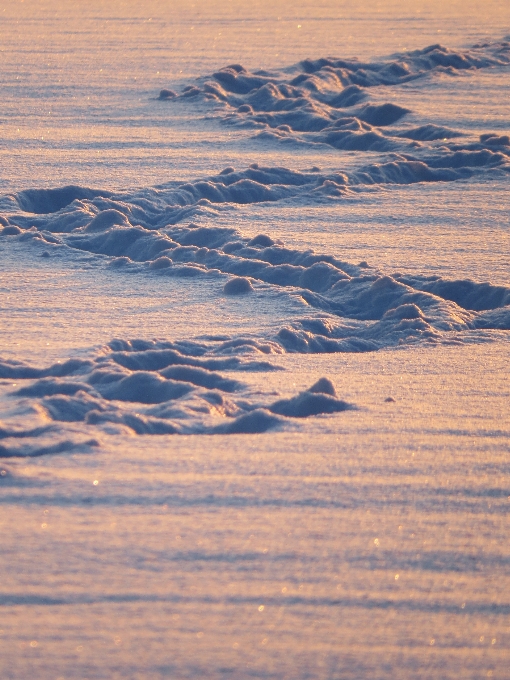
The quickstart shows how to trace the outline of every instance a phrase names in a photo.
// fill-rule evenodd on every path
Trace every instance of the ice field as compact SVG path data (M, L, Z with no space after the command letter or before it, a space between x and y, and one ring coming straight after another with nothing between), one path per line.
M340 679L347 678L510 678L510 416L510 5L499 1L383 3L237 2L25 2L9 2L0 9L3 107L0 117L0 499L1 503L0 676L9 680L212 678Z

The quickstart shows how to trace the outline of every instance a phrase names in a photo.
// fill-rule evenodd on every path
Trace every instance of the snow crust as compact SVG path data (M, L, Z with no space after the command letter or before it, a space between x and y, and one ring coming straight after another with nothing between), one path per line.
M402 3L261 3L173 2L68 4L47 0L6 6L2 18L4 96L0 148L0 489L2 545L0 603L0 675L10 680L70 678L395 678L506 678L509 655L508 503L510 290L508 200L510 157L508 110L510 54L506 3L449 2Z
M364 261L356 265L332 255L286 247L282 239L269 232L247 237L238 228L214 225L224 211L260 203L319 207L328 202L348 200L350 195L386 185L467 180L488 181L510 171L510 150L507 137L488 133L465 145L446 141L461 134L440 130L447 137L436 144L438 128L430 123L397 135L414 139L415 156L391 153L378 162L356 168L324 174L317 166L306 172L255 163L241 171L229 166L218 174L185 183L174 182L123 194L72 185L54 189L31 189L4 196L1 239L37 247L45 259L80 252L101 257L113 276L118 269L134 276L177 277L185 288L187 280L200 278L205 295L243 296L250 292L302 306L302 317L288 319L266 336L238 334L206 338L187 338L179 342L113 340L107 351L94 358L68 361L39 369L12 359L0 362L0 378L38 381L12 393L12 397L32 398L40 411L55 422L82 422L98 429L118 424L138 434L200 434L258 432L287 426L284 418L303 418L342 411L350 405L332 396L305 391L291 398L270 402L243 393L244 384L223 376L216 371L272 371L274 364L256 355L368 352L411 343L457 343L489 340L491 331L510 331L510 287L467 279L451 280L426 272L416 275L379 271ZM286 118L284 134L344 127L344 113L336 113L339 106L355 106L365 97L365 88L381 85L397 85L441 72L508 66L509 43L503 42L461 53L434 46L389 61L369 64L329 59L299 64L300 74L287 81L265 73L250 74L239 65L215 73L219 91L206 83L201 89L185 87L181 99L200 97L238 107L234 120L254 121L255 101L259 110L305 112L311 122L303 128ZM367 105L356 111L353 134L366 138L365 121L389 127L408 111L391 104ZM38 455L52 448L18 448L2 447L3 455ZM324 118L324 106L329 120L321 127L316 116ZM47 433L27 424L26 433ZM220 122L233 123L229 112ZM224 394L241 392L241 400ZM274 127L271 119L264 120L266 127ZM252 103L240 103L242 94Z
M269 230L253 235L220 223L224 214L257 204L273 208L321 208L363 198L365 192L383 191L384 186L467 181L490 182L507 178L510 170L509 136L487 131L473 141L466 133L429 123L402 125L410 110L392 103L366 103L372 89L399 88L411 82L418 84L442 76L453 78L460 72L509 67L510 43L501 40L460 51L436 45L372 62L336 59L306 60L279 72L249 71L239 65L228 66L177 93L164 89L158 98L171 106L194 106L199 99L217 110L215 123L259 130L253 141L307 141L320 157L324 144L357 153L345 170L322 171L317 165L308 170L254 163L238 171L230 165L218 173L185 182L175 181L129 192L69 185L64 187L26 189L0 197L2 241L13 248L26 248L49 261L84 254L103 269L108 279L129 272L135 285L140 277L177 278L183 297L190 281L197 281L203 296L238 296L240 306L248 293L286 310L282 320L274 313L270 330L166 339L117 339L83 359L72 358L40 369L22 358L0 360L0 379L31 382L7 394L16 415L27 413L17 427L5 424L1 456L37 456L57 451L47 439L60 435L59 452L98 445L101 432L128 431L138 435L235 434L299 427L297 422L320 415L337 413L355 406L337 397L328 378L296 395L274 400L230 373L270 372L282 368L270 358L286 354L363 353L410 345L447 345L507 339L510 328L510 287L468 279L447 279L426 270L420 274L380 271L365 260L356 264L332 254L291 247ZM68 423L81 423L85 428L75 441ZM367 164L363 152L376 152L380 153Z

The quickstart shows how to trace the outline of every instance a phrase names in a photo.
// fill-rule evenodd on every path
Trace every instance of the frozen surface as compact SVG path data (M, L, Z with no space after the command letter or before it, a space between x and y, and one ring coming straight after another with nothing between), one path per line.
M510 170L510 11L506 2L429 2L401 3L279 3L159 3L11 3L1 12L3 101L0 150L0 487L2 547L0 666L2 678L375 678L507 678L510 664L509 530Z

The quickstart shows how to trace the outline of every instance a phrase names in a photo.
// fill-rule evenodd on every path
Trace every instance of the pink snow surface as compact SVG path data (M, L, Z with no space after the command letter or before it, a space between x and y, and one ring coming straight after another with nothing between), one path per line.
M0 679L5 680L143 680L211 678L294 680L450 680L510 677L510 219L510 4L505 0L317 1L135 0L14 0L1 6L0 221Z

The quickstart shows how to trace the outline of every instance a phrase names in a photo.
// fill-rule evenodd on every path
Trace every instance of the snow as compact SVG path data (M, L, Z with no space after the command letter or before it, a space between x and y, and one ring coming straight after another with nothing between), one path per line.
M73 4L47 0L6 5L1 16L3 41L0 201L0 495L1 503L0 676L9 680L59 678L452 678L507 677L510 664L510 610L508 573L509 451L510 244L508 215L510 14L508 3L415 1L404 8L397 2L251 3L234 2Z

